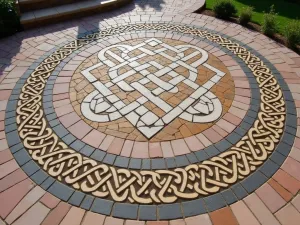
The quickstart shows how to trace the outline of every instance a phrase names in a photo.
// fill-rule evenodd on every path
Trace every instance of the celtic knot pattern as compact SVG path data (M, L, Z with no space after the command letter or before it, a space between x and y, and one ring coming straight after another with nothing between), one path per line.
M43 61L35 70L27 80L19 97L17 109L17 117L18 131L25 147L33 158L48 174L78 190L103 198L111 199L118 202L128 202L145 204L156 203L169 203L193 199L213 194L243 179L264 162L272 152L279 141L283 131L285 116L285 105L280 87L269 69L258 57L252 54L245 48L219 35L214 34L192 27L182 25L162 24L138 24L134 25L126 25L112 28L88 35L83 38L75 40L59 49ZM173 31L205 38L228 49L242 59L254 74L259 85L261 96L261 105L258 117L253 126L243 138L233 147L217 156L197 164L171 170L141 170L141 171L117 168L97 162L78 153L64 144L49 127L45 118L42 105L42 96L47 80L57 65L69 55L83 46L95 40L117 34L140 30L152 30Z
M213 93L209 91L225 74L225 73L206 63L209 54L203 49L190 45L186 45L171 46L157 39L153 38L135 46L131 46L122 44L113 45L103 49L98 53L99 63L91 66L81 72L86 78L97 89L86 96L81 105L82 114L91 121L104 122L112 121L124 117L144 135L149 139L178 117L191 122L208 123L216 120L222 115L222 106L220 101ZM193 90L191 94L175 107L173 107L160 96L167 92L172 93L178 93L179 89L177 85L183 83ZM135 101L127 104L115 94L112 92L116 85L125 92L131 92L137 90L142 96ZM200 86L195 82L197 78L197 66L202 65L215 73L205 84ZM102 66L106 64L109 68L108 73L111 80L109 82L103 83L94 76L90 71ZM172 62L167 66L163 66L158 62L151 60L141 65L137 60L159 55ZM150 101L164 112L164 116L158 116L142 105ZM173 70L181 66L186 69L189 75L186 77ZM138 74L144 77L131 83L125 82L127 78ZM186 64L188 60L196 56L200 56L197 60L190 64ZM141 53L130 58L129 54L138 49ZM120 69L129 66L131 69L119 75ZM146 69L154 67L159 70L152 74ZM151 83L158 87L149 90L146 85ZM118 49L121 53L119 55L111 51L113 49ZM187 54L183 53L187 50L191 50L194 52ZM106 55L107 55L119 63L112 62ZM162 80L168 76L172 78L167 81ZM158 47L154 50L146 47ZM167 54L168 51L174 53L174 55Z

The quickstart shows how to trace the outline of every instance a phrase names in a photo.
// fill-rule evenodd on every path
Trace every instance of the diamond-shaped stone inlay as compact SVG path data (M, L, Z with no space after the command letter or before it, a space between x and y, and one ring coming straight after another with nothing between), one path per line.
M103 123L113 121L118 119L124 117L146 137L150 139L175 119L178 117L187 121L197 123L208 123L216 120L222 115L222 105L217 96L213 94L210 90L226 74L218 69L207 63L208 57L208 53L204 50L198 47L187 44L172 46L163 42L164 41L152 38L132 46L125 44L118 44L107 47L101 50L98 54L100 62L81 71L81 74L94 86L95 90L85 97L81 105L81 112L88 119L92 121ZM175 94L179 92L178 85L183 83L193 90L189 96L178 103L174 106L162 98L162 95L169 94ZM125 92L138 92L139 96L136 101L126 102L115 94L113 90L115 86ZM201 65L215 74L202 85L197 84L198 68ZM96 78L91 71L104 66L109 67L108 74L110 79L107 83ZM157 115L148 108L143 106L147 103L151 103L157 107L162 111L161 115ZM178 72L179 67L183 68L188 71L188 75ZM158 57L165 60L158 61L152 60ZM143 63L139 63L142 59Z

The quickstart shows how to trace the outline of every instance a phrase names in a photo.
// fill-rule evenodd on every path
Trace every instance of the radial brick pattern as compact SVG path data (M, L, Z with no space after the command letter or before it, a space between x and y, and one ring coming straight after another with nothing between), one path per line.
M252 225L298 225L300 220L300 175L300 150L298 124L300 58L297 54L262 35L234 24L191 12L200 6L200 1L172 1L136 1L130 5L108 13L22 32L0 41L1 68L0 95L0 224L69 224L88 225L92 224L115 225L191 225L196 224L219 225L229 224Z

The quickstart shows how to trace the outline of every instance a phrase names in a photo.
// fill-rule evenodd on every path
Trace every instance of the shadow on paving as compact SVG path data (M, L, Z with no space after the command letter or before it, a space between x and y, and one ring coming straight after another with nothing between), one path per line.
M103 20L122 16L135 10L161 11L164 4L165 4L164 0L136 0L122 7L105 12L102 12L98 14L94 14L88 17L84 17L79 19L74 19L63 22L58 23L30 29L17 33L9 37L4 38L0 39L0 83L3 78L4 72L5 70L9 72L13 66L11 65L15 60L19 60L18 66L27 66L31 65L34 60L29 59L26 57L32 55L32 52L26 50L19 54L21 49L22 42L35 37L39 38L46 35L55 35L55 32L62 32L65 34L65 38L71 40L75 37L80 37L85 33L92 30L101 29L98 24ZM25 46L26 49L37 50L33 39L33 42L29 41ZM73 28L77 26L79 28L74 32Z

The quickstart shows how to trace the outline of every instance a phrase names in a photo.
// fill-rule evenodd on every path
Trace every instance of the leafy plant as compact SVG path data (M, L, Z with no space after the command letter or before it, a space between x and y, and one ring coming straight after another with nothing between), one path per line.
M276 19L277 15L277 13L275 13L275 9L273 4L270 9L270 12L266 13L264 13L263 18L262 27L262 31L265 35L270 36L274 36L272 35L278 31Z
M253 14L253 7L247 6L249 7L244 7L241 12L239 16L239 22L241 25L245 25L249 23L251 20L251 18Z
M287 46L291 48L295 48L299 43L300 45L300 21L298 20L294 20L286 24L286 25L284 29L284 35L286 39Z
M17 31L20 27L20 23L18 14L13 0L0 0L0 37L3 37L11 34Z
M233 16L233 15L237 13L237 10L234 5L232 1L233 0L217 0L213 6L213 12L214 12L216 17L222 19L228 19Z

